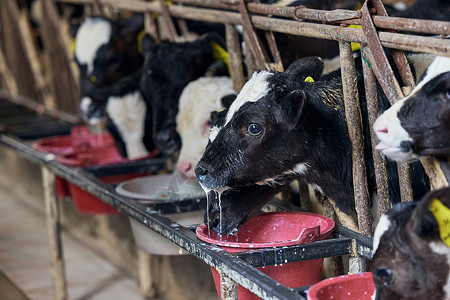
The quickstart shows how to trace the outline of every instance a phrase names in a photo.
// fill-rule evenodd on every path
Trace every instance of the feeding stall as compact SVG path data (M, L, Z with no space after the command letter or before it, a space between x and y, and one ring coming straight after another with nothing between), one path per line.
M290 36L302 36L331 41L338 45L347 125L352 148L354 199L357 215L356 232L340 225L333 238L307 243L229 253L221 248L200 241L192 228L174 225L163 213L174 213L164 206L150 208L146 205L119 194L110 186L97 178L101 172L120 172L127 168L145 172L166 168L165 161L135 162L124 166L118 171L112 168L76 169L63 165L50 156L37 152L19 140L2 134L0 141L28 159L42 164L44 186L49 222L55 285L55 294L58 299L68 298L64 272L64 258L60 242L60 216L54 189L56 175L83 189L197 257L220 273L220 292L222 299L237 299L239 285L263 299L305 299L303 287L286 287L256 268L275 265L279 262L289 263L331 257L349 256L349 273L360 273L366 271L365 261L372 258L372 216L364 156L362 125L355 66L355 59L362 60L365 96L367 100L369 120L371 128L378 114L376 82L381 86L390 103L402 98L414 88L415 82L404 51L450 56L450 40L444 38L450 34L450 22L388 17L381 0L365 1L358 10L341 9L321 10L298 6L291 7L263 4L258 1L230 0L219 1L175 0L169 4L163 1L77 0L41 1L44 54L42 58L31 43L31 31L25 23L26 17L13 0L0 2L1 23L15 26L0 26L0 38L12 41L0 46L1 96L48 115L74 123L79 90L76 70L69 47L69 17L56 11L56 4L83 4L86 12L115 18L122 12L144 13L145 17L145 29L156 39L179 41L190 37L186 19L224 25L231 74L235 90L239 91L246 81L244 64L248 74L261 69L283 71L285 67L274 33ZM374 150L373 155L379 204L377 209L380 214L386 212L390 207L385 160L379 151ZM433 189L449 185L442 169L448 164L431 157L422 157L421 162L426 171ZM402 202L413 200L408 164L398 163ZM327 214L345 225L345 220L337 220L330 203L325 201ZM354 58L351 43L360 43L361 56ZM245 48L239 41L239 34L234 25L242 25ZM391 65L383 50L389 48L396 64ZM399 83L394 74L394 69L398 70L403 84ZM376 145L376 138L371 130L372 146ZM34 62L44 60L42 69Z

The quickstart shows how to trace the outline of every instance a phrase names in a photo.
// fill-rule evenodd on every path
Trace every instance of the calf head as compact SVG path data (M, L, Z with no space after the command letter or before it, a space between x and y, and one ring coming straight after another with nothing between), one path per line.
M179 100L179 109L176 117L177 131L181 138L181 147L177 162L177 169L184 177L195 177L194 169L202 154L207 144L211 123L210 116L211 112L220 110L226 106L226 100L230 97L235 97L236 93L232 87L232 82L230 77L202 77L189 83L183 90Z
M292 64L285 73L262 71L254 74L241 91L229 108L215 113L207 146L195 170L197 176L210 199L205 221L212 228L222 234L228 234L259 213L262 206L266 203L291 180L290 176L304 172L306 168L306 160L304 148L308 148L308 144L294 142L299 137L306 141L310 140L307 133L299 129L308 114L308 96L305 87L313 83L305 82L306 77L310 76L317 80L320 76L323 65L321 59L313 57L299 60Z
M195 170L201 184L207 189L224 190L254 185L277 184L280 178L306 170L306 163L305 151L301 151L301 147L308 148L307 144L300 145L292 141L300 136L309 134L299 130L307 112L308 97L305 87L311 83L303 81L308 75L316 79L320 76L323 68L323 62L318 57L311 57L296 61L283 73L264 71L256 72L244 86L230 108L217 114L217 119L210 132L209 143Z
M438 57L430 66L426 72L424 78L411 93L410 95L396 103L382 114L376 121L374 125L374 129L380 141L376 148L380 150L387 156L394 160L401 161L406 161L415 159L420 155L446 155L450 154L450 102L450 58Z
M420 202L401 203L381 217L374 236L374 254L371 265L377 290L375 299L447 299L450 295L449 266L450 260L450 248L441 240L440 229L437 221L430 209L430 204L438 198L444 210L450 208L450 187L428 193ZM448 219L450 214L446 212Z
M156 144L157 148L167 155L173 155L180 147L180 138L176 130L176 116L178 109L178 100L183 89L189 82L194 80L205 74L208 68L214 61L212 54L211 43L216 42L223 44L220 37L213 33L203 36L194 42L178 43L163 41L159 44L148 42L147 36L143 38L143 48L145 56L145 62L141 86L146 102L152 107L153 113L153 138Z
M75 39L75 58L79 66L82 96L91 97L95 101L101 101L105 99L101 96L108 90L104 88L114 83L123 77L131 74L143 66L143 58L138 49L138 35L143 26L143 17L140 15L136 15L128 19L120 20L114 22L103 18L95 17L86 19L81 25L77 32ZM96 90L101 88L101 92Z

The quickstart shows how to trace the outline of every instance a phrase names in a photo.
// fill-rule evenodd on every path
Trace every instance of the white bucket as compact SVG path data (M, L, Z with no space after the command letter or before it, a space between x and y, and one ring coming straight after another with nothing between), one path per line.
M127 197L133 198L142 203L175 203L184 199L204 198L206 195L198 183L198 179L192 180L186 180L178 174L166 174L164 175L156 175L141 177L123 182L117 185L116 189L117 193ZM130 222L133 234L138 248L150 254L165 255L183 255L189 253L139 222L130 217ZM185 212L163 215L183 226L189 226L201 224L203 221L204 210L197 211Z

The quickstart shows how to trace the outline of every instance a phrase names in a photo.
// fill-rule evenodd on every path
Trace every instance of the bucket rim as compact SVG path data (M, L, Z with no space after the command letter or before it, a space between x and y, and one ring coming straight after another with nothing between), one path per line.
M373 276L372 272L364 272L362 273L350 274L333 277L325 279L311 286L307 292L307 300L316 299L320 299L319 292L331 284L335 285L340 283L346 281L350 280L351 281L359 279L368 279L368 280L372 279L372 284L368 283L367 287L373 286L373 294L376 289L373 280Z
M270 212L261 214L248 221L249 223L256 218L273 215L301 215L314 217L325 221L326 226L315 226L307 227L299 233L299 238L289 240L269 242L250 243L240 242L223 241L212 238L205 233L208 229L205 223L199 225L196 229L196 234L198 238L206 242L219 246L231 248L243 248L252 249L276 247L289 246L326 239L335 228L335 222L331 218L318 214L306 212L295 212L292 211L288 212ZM303 241L303 236L308 233L315 231L320 232L320 236L315 235L308 241Z

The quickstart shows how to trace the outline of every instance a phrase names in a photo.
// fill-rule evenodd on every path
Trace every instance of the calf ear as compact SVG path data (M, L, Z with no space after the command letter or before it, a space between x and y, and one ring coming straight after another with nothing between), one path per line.
M306 57L299 59L295 61L287 68L286 73L291 75L298 80L303 81L308 77L313 77L314 81L318 81L323 72L324 64L321 58L316 56Z
M450 209L450 188L445 188L433 191L424 196L420 202L420 205L417 207L412 216L413 228L416 234L421 237L433 238L438 239L442 234L440 236L439 224L448 222L450 219L450 215L448 209Z
M301 117L304 108L307 102L307 97L305 93L301 90L294 90L288 94L280 101L281 111L281 115L274 114L278 122L283 125L284 128L291 130L295 128L299 121Z
M229 94L227 95L226 95L221 98L221 102L223 106L227 109L229 108L236 98L238 96L234 94Z
M137 32L143 29L144 29L144 18L143 14L134 14L134 15L126 19L120 19L117 22L119 36L124 36L132 32Z
M155 40L152 38L150 34L146 33L143 36L140 44L141 50L144 55L150 52L151 48L156 44Z

